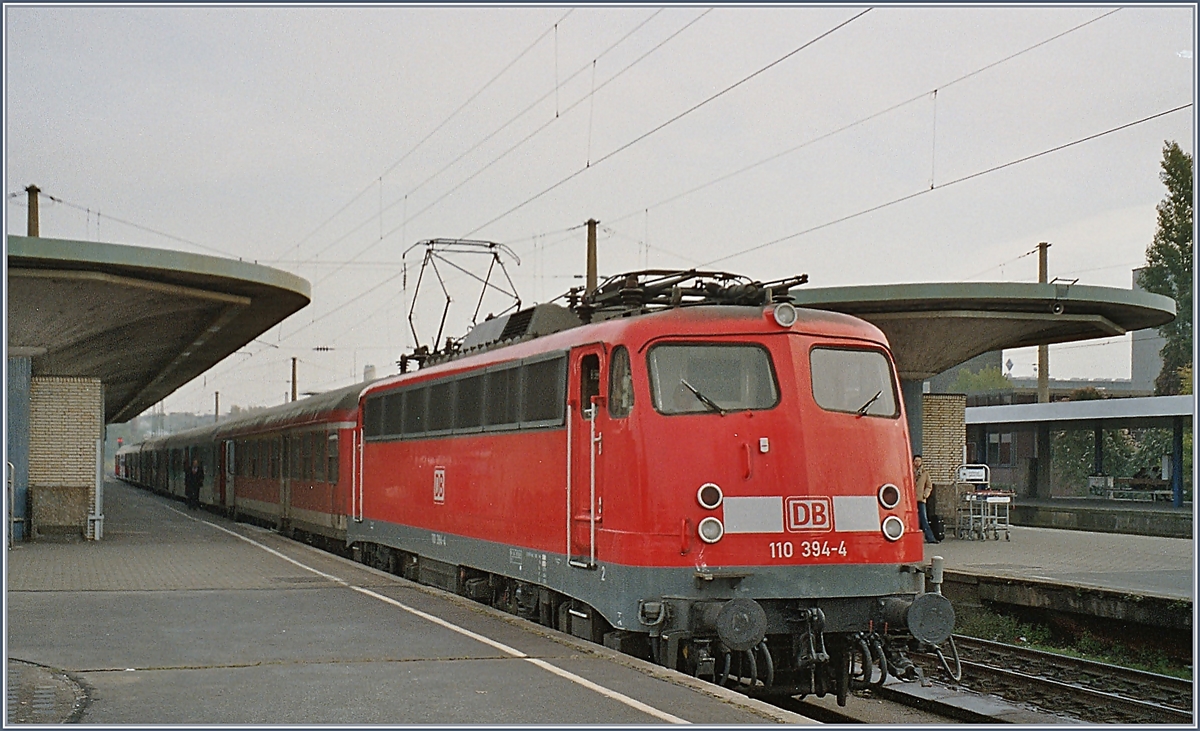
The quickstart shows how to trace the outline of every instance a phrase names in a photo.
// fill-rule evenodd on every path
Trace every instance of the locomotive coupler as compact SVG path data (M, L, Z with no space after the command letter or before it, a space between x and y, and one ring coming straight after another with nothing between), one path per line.
M716 660L711 651L711 640L694 640L693 647L695 654L695 665L694 676L698 678L702 676L709 676L716 680Z
M641 600L638 606L638 619L641 624L650 627L649 634L653 637L659 636L668 614L669 605L656 601L649 601Z
M822 610L818 607L801 608L798 620L805 623L806 628L800 639L800 645L797 649L796 665L797 669L802 669L810 665L828 662L829 656L825 646L823 632L825 624L825 618Z

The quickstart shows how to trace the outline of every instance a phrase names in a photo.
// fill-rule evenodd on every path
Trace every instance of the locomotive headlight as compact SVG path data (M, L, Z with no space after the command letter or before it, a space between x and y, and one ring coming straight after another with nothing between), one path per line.
M789 328L798 320L798 314L795 307L791 303L783 302L775 305L773 312L773 316L776 323L782 327Z
M902 520L898 517L893 515L885 518L882 524L882 532L885 538L890 541L897 541L904 535L904 525Z
M720 487L713 482L703 484L699 489L697 495L698 501L701 506L710 510L715 509L720 506L723 500L723 493Z
M899 504L900 498L900 490L896 485L888 483L881 486L878 493L878 498L881 505L886 509L893 509Z
M709 516L700 521L698 527L698 532L700 539L706 543L712 544L718 541L723 537L724 531L723 525L719 519Z

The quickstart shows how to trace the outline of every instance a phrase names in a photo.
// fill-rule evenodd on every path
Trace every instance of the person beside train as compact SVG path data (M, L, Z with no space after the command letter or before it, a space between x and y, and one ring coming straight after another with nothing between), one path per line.
M191 467L186 474L185 479L185 491L186 505L188 509L193 509L198 508L200 490L204 480L204 470L198 459L193 459Z
M933 484L930 475L923 468L921 455L913 455L913 465L914 479L917 502L919 525L924 535L925 543L930 544L940 543L934 534L928 518L926 503L933 490Z

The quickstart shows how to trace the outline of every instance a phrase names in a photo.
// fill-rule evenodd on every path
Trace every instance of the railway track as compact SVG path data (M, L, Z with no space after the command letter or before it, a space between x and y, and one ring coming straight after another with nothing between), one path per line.
M972 638L955 636L962 669L962 678L958 685L974 692L998 696L1014 703L1033 706L1043 711L1092 723L1156 723L1193 724L1193 682L1173 677ZM944 682L947 675L934 655L925 655L918 658L929 676ZM946 657L951 669L955 666L954 657Z

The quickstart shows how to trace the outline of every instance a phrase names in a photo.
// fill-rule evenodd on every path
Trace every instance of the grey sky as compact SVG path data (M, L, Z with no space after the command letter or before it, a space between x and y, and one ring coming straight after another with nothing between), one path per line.
M411 342L405 317L420 255L410 254L406 290L400 254L422 238L463 236L508 243L522 259L508 268L525 303L548 300L580 282L586 218L600 220L600 272L707 265L767 280L806 271L813 286L932 281L1036 281L1036 242L1050 240L1050 276L1127 289L1155 229L1155 206L1166 191L1157 178L1164 139L1193 152L1195 110L1187 109L962 182L962 178L1194 102L1194 7L878 7L780 7L365 7L215 8L5 6L7 193L32 183L75 207L43 201L41 234L237 256L291 271L313 282L314 303L167 400L167 410L212 410L212 391L221 390L223 406L279 403L289 388L291 356L300 357L301 390L322 390L352 383L368 362L386 374ZM1052 347L1052 376L1129 377L1128 337L1107 343ZM458 278L448 334L462 334L476 293ZM811 41L811 45L628 147L623 146ZM6 205L8 233L25 233L23 197ZM1010 352L1016 375L1030 375L1035 356L1029 349ZM437 302L420 301L422 337L436 327ZM116 218L197 243L200 248L117 222ZM824 225L913 194L914 198L832 225Z

